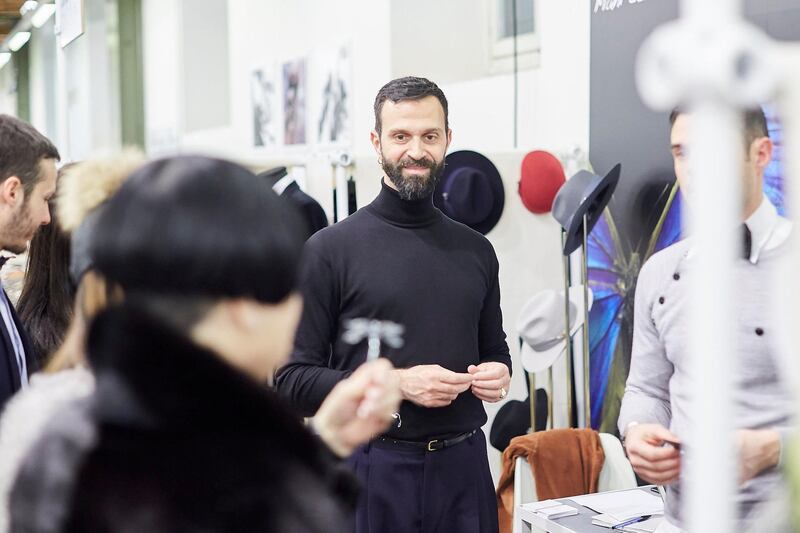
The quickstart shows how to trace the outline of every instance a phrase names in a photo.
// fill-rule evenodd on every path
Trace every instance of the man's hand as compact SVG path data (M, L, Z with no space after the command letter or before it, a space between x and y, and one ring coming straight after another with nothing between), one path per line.
M625 438L625 448L634 471L642 478L651 483L661 485L670 484L678 480L680 474L681 460L679 449L666 443L670 442L680 444L679 438L659 424L639 424L631 426L627 431Z
M742 484L755 477L769 468L776 466L779 462L781 447L780 434L774 430L745 430L736 431L737 446L739 453L739 482Z
M398 411L401 398L399 383L391 363L386 359L379 359L362 365L348 378L338 383L323 402L314 419L314 427L323 441L337 454L342 457L350 455L356 447L368 441L388 428L392 421L392 414Z
M445 407L454 401L458 395L470 388L474 377L468 373L457 373L444 368L439 365L420 365L405 369L394 370L400 381L400 388L403 399L424 407Z
M507 395L510 384L510 376L508 366L502 363L496 362L488 362L478 365L470 365L467 370L473 379L472 388L473 394L480 399L487 402L496 402L502 399Z

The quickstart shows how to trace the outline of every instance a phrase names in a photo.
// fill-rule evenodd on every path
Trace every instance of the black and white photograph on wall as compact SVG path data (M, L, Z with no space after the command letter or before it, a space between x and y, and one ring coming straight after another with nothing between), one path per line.
M318 103L315 115L315 126L318 144L348 144L351 139L352 72L350 47L343 46L338 48L322 51L315 56L315 74L314 93Z
M306 62L304 58L283 64L284 140L285 145L306 144Z
M278 80L274 68L259 68L251 71L250 83L251 87L252 114L253 126L253 146L258 147L266 147L280 144L279 133L279 105Z

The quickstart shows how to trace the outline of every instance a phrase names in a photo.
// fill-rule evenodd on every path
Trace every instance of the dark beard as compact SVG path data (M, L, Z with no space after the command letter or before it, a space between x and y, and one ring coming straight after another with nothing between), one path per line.
M422 199L432 195L443 169L445 165L444 161L438 163L429 159L416 160L412 158L403 159L397 164L393 164L384 158L382 167L386 175L397 188L400 198L407 201ZM427 168L429 172L428 176L418 175L413 175L409 177L404 176L402 172L406 166L421 166Z
M19 211L14 214L6 231L13 239L17 237L24 238L23 233L30 223L30 207L27 201L25 201ZM28 250L28 241L24 241L24 244L17 244L13 242L8 242L3 245L3 249L14 254L22 254Z

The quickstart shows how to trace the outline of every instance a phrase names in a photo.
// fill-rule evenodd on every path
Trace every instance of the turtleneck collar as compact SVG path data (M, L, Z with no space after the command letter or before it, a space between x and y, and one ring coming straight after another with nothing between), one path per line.
M372 203L366 207L369 211L393 225L404 227L420 227L429 225L440 219L441 213L433 204L433 199L431 195L419 200L405 200L401 199L398 192L390 187L382 180L380 193Z

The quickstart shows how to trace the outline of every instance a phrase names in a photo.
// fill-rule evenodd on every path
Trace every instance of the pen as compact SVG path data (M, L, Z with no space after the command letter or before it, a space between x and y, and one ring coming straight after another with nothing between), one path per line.
M614 530L618 530L623 528L626 526L646 520L652 517L650 515L646 515L642 516L636 517L622 523L615 525L610 529Z

